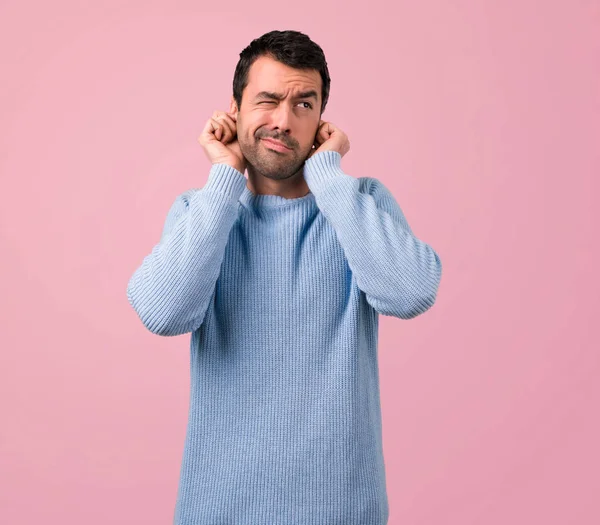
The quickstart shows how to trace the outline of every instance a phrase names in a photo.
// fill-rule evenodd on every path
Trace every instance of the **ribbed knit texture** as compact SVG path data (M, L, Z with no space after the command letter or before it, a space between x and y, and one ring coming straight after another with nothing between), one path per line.
M393 195L376 177L352 177L341 170L341 154L325 150L306 160L303 173L311 193L293 200L274 195L255 195L247 188L245 175L225 164L213 164L204 187L179 194L168 213L162 236L129 280L127 298L147 328L157 335L172 336L191 332L191 389L188 424L174 515L174 525L385 525L389 515L383 456L377 346L379 313L409 320L433 306L443 270L437 252L414 235Z

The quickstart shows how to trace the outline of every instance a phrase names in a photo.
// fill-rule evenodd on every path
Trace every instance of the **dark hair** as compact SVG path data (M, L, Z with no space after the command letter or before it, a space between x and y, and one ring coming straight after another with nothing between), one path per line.
M248 83L248 76L250 68L256 59L262 56L268 56L290 67L298 69L314 69L319 71L322 81L322 100L320 114L324 112L329 97L330 83L330 78L324 53L321 47L311 40L307 35L297 31L291 30L282 31L274 30L255 39L240 53L240 57L235 70L233 82L233 95L239 110L241 105L243 91Z

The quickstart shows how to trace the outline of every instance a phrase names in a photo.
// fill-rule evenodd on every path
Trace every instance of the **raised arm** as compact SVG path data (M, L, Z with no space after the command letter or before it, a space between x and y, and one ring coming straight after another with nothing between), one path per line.
M223 163L212 165L207 181L202 189L191 189L178 196L168 212L161 238L134 273L128 283L127 292L128 300L145 326L153 333L164 336L179 335L196 330L203 321L216 285L230 231L238 216L238 200L246 184L246 178L241 172L229 165Z
M343 172L340 165L342 156L336 151L322 151L309 158L304 164L304 176L319 208L336 232L358 286L364 293L369 304L379 313L404 319L410 319L426 311L434 304L441 278L442 266L440 258L433 248L414 235L400 207L389 190L378 179L370 177L355 178Z

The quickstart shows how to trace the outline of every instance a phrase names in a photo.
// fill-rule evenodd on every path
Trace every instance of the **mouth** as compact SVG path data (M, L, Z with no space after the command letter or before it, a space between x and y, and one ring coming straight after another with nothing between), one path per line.
M291 150L291 148L289 148L282 143L282 142L267 138L262 138L263 141L267 147L273 150L281 152L286 152Z

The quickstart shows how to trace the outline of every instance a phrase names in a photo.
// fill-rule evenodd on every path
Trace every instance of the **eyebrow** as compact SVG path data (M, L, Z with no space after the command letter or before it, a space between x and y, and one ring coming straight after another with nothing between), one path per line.
M264 99L269 99L282 100L284 97L284 95L279 93L264 91L262 91L256 95L255 100ZM308 90L299 93L293 97L295 99L314 98L316 102L318 99L318 93L314 90Z

